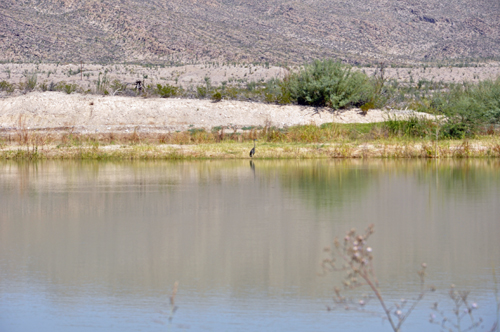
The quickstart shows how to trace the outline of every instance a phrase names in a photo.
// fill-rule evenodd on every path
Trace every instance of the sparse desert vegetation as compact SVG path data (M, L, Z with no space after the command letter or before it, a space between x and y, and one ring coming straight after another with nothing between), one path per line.
M136 141L139 136L145 137L141 142L148 144L192 144L221 142L228 139L233 142L243 142L256 137L266 142L327 144L345 142L357 146L363 142L386 140L419 140L418 146L432 146L443 140L493 139L498 136L500 117L500 79L492 77L499 68L492 63L487 66L440 68L444 74L452 73L454 69L471 69L477 79L456 83L451 79L436 81L419 76L418 81L392 77L403 68L386 68L383 64L371 69L354 67L330 60L325 60L291 68L244 65L229 67L216 63L184 67L138 66L130 67L126 65L103 66L89 65L71 66L41 65L35 68L21 70L22 66L4 65L3 73L9 75L0 84L4 97L2 135L4 144L10 145L19 131L49 138L41 139L61 145L63 134L86 137L82 142L92 141L100 143ZM385 121L381 124L361 125L348 127L328 122L360 122ZM407 72L436 74L436 68L407 68ZM429 156L451 156L457 153L439 153L435 146ZM45 72L55 80L40 82L40 77ZM42 91L58 91L68 96L54 94L36 95ZM101 133L123 138L118 140L103 138ZM474 153L465 155L497 155L491 151L486 153ZM230 74L233 79L223 80L222 72ZM355 119L345 120L347 114L355 114ZM136 85L136 81L141 81L141 89ZM414 157L420 153L409 153Z

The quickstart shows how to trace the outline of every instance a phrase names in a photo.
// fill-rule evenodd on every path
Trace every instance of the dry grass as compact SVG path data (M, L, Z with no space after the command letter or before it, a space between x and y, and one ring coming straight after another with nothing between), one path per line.
M497 135L487 135L474 140L443 140L437 141L391 136L379 125L366 125L362 127L349 125L331 124L320 127L312 125L291 127L285 130L269 126L262 128L255 128L242 132L215 127L211 132L194 128L185 132L161 133L141 133L137 131L130 133L105 133L83 134L70 131L60 132L29 131L23 123L23 118L19 117L18 131L0 134L0 159L170 159L238 159L249 158L249 152L253 144L253 139L257 139L256 159L301 159L324 158L473 158L482 157L495 158L500 157L500 140Z
M182 144L139 142L135 141L133 136L120 138L126 143L114 144L104 144L94 137L65 135L66 144L36 144L43 139L31 139L29 144L20 145L16 144L2 144L0 150L0 159L82 159L103 160L140 159L144 160L167 159L242 159L249 158L249 152L252 146L250 142L227 141L198 144ZM500 158L500 142L483 140L481 141L443 141L436 145L419 142L400 142L360 143L336 143L320 144L276 142L257 142L257 147L254 159L295 159L336 158L461 158Z

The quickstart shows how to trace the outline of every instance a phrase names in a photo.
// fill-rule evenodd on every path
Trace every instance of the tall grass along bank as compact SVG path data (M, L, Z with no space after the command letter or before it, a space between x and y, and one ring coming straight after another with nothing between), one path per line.
M22 136L1 137L0 146L0 159L21 160L63 159L92 160L120 160L193 159L246 159L253 144L253 139L256 139L256 152L252 159L301 159L324 158L494 158L500 157L500 139L495 136L485 136L478 139L446 140L415 139L397 136L383 137L383 125L370 124L363 126L340 126L332 125L321 128L314 126L303 126L291 128L286 132L269 128L261 130L252 130L242 134L236 133L225 135L222 131L206 132L202 130L182 133L140 135L136 133L124 134L76 135L78 134L48 135L26 133Z

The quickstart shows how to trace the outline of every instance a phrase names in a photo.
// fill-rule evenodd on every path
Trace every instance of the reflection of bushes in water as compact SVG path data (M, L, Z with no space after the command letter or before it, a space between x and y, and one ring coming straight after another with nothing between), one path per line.
M487 188L497 188L500 181L500 161L496 160L455 160L451 161L430 161L423 165L422 170L414 175L420 185L427 185L432 184L436 186L437 192L449 196L478 197L487 194Z
M338 206L355 198L358 198L366 192L370 184L381 169L369 169L331 164L325 164L318 162L308 167L284 168L280 175L280 181L284 188L292 192L298 192L301 197L307 202L318 208L324 208Z
M382 175L390 173L398 175L410 174L421 185L436 185L437 193L445 197L449 196L478 197L488 194L490 188L497 188L500 181L500 161L494 160L465 160L461 161L436 161L424 162L394 162L363 169L362 164L318 162L294 167L283 167L280 172L280 181L286 190L297 195L309 204L317 208L324 208L335 207L361 197L367 192L371 185Z

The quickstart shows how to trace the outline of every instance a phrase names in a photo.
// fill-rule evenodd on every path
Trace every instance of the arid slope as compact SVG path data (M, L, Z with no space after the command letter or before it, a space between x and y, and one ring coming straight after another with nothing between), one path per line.
M301 63L314 58L335 56L355 62L378 61L418 61L435 59L500 57L500 2L495 0L460 1L456 0L377 0L337 1L315 0L302 1L254 0L174 0L170 1L150 0L24 0L5 0L0 2L0 59L17 61L122 62L144 61L155 62L216 59L230 61L260 61Z

